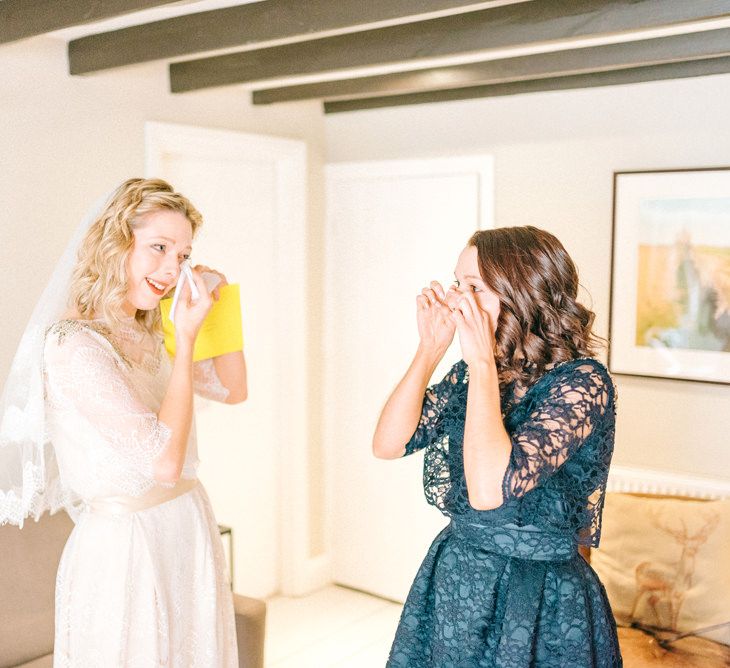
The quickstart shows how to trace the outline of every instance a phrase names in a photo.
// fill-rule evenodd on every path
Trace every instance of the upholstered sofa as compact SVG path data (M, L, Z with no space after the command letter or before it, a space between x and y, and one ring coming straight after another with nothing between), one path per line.
M612 468L604 514L602 542L599 550L583 552L603 581L619 624L619 639L625 668L718 668L730 666L730 562L730 481L617 466ZM715 632L701 635L674 633L660 627L671 625L673 608L675 627L681 632L716 625ZM694 601L684 600L687 587L693 587ZM677 620L677 612L684 601L682 616ZM687 614L689 606L695 613L694 618ZM703 620L701 612L707 613L708 619ZM691 560L692 573L687 567ZM709 541L710 530L715 532Z
M63 511L52 516L44 515L39 522L27 521L23 529L8 525L0 527L0 668L19 666L26 668L45 668L53 665L55 575L64 544L73 526L69 517ZM239 658L239 667L244 668L263 668L266 605L262 601L234 594Z

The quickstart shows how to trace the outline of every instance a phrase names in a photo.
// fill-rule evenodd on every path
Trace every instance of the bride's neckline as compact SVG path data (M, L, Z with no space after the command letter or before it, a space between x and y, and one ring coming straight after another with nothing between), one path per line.
M88 327L107 340L118 356L129 366L137 367L155 374L159 368L159 360L155 357L158 350L158 343L154 336L138 323L134 316L128 316L121 319L116 327L112 327L104 318L75 318L63 317L57 322L62 323L78 323L77 326Z
M134 316L124 316L118 320L117 324L113 325L103 317L86 318L76 317L62 317L60 321L73 322L85 324L93 329L100 330L99 333L119 338L131 342L140 342L149 331L138 322Z
M99 323L104 325L113 331L115 329L107 319L103 317L78 317L74 314L64 314L61 318L61 320L74 321L85 323ZM121 326L127 328L131 328L137 330L143 329L136 319L136 315L125 315L116 319Z
M63 320L75 320L81 322L106 322L106 319L102 317L84 317L76 316L76 314L70 314L67 312L62 315L61 318ZM121 322L132 322L136 320L136 315L125 315L117 319Z

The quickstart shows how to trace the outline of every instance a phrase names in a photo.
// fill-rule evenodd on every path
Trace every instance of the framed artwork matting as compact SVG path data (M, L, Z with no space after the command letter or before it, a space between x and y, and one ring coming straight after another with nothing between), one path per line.
M614 186L609 367L612 373L730 384L730 167L714 168L619 172L614 173Z

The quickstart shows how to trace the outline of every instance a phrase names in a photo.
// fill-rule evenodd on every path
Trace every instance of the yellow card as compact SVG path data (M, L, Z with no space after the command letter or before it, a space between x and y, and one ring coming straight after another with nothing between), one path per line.
M214 303L203 323L196 339L192 360L197 361L219 356L231 352L243 350L243 344L242 323L240 301L240 286L236 284L228 284L219 289L220 299ZM160 303L164 340L166 348L171 356L175 356L175 344L174 325L169 317L170 310L172 303L172 298L165 298Z

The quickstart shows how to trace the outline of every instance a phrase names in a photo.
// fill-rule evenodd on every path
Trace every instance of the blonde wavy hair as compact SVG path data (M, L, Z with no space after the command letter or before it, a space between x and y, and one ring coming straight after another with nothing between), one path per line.
M134 246L134 229L144 223L145 216L156 211L170 210L180 212L191 222L193 236L202 224L202 216L187 198L174 190L170 184L160 179L132 178L121 184L115 191L103 211L90 227L81 244L71 282L69 305L82 318L102 318L114 329L124 317L123 307L127 293L126 261ZM151 311L137 311L136 320L150 332L160 331L160 317L159 308Z

